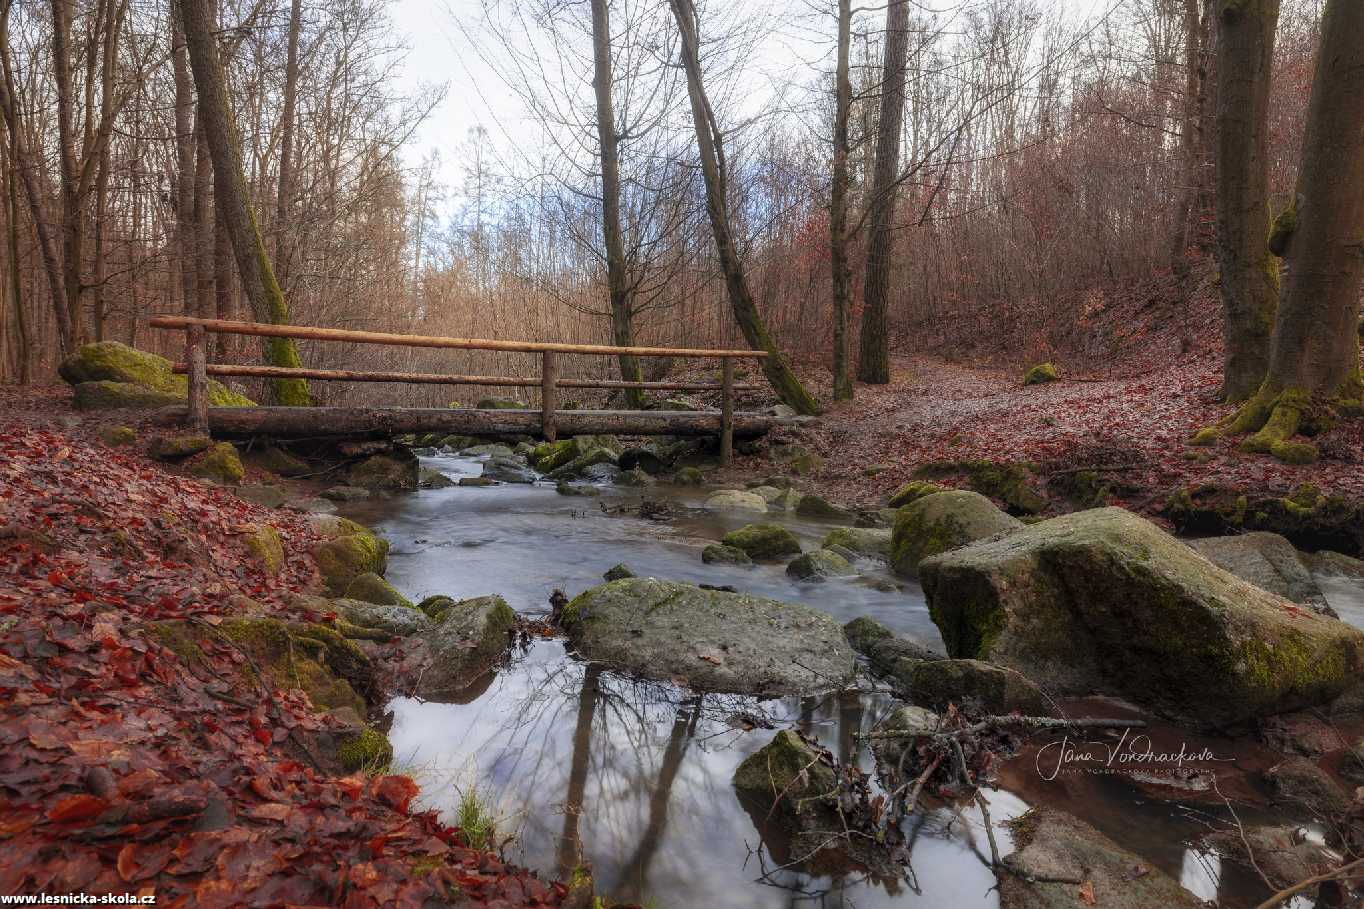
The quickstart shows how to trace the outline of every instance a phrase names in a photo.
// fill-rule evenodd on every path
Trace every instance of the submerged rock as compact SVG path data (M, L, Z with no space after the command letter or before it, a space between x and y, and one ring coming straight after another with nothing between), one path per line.
M1331 775L1311 760L1300 758L1291 758L1268 769L1264 775L1274 794L1276 802L1294 809L1300 814L1331 823L1343 818L1350 806L1350 797Z
M922 560L998 534L1016 531L1024 527L1022 522L1004 513L985 497L976 492L953 490L923 497L899 510L892 530L890 562L895 573L908 577L916 576Z
M787 566L786 574L801 581L818 582L833 577L847 577L856 575L856 571L846 559L836 553L826 549L821 549L800 555Z
M737 547L723 544L710 544L703 549L701 556L704 563L710 564L752 565L752 560L745 551Z
M721 542L725 545L742 550L753 560L776 559L784 556L797 554L801 551L798 539L786 528L780 525L767 523L746 525L725 535Z
M1233 861L1250 871L1262 873L1273 887L1284 889L1304 880L1327 872L1340 866L1342 859L1323 845L1308 838L1300 828L1292 826L1246 826L1231 830L1217 831L1204 838L1204 842L1223 858Z
M771 696L820 691L840 685L854 674L854 658L840 627L830 616L808 607L740 593L703 589L690 584L634 577L599 585L579 595L564 609L562 621L575 648L583 657L617 666L649 678L669 680L681 677L695 690Z
M1258 587L1324 614L1336 617L1297 551L1288 540L1279 535L1266 532L1254 532L1236 536L1208 538L1190 541L1189 545L1211 562Z
M1091 909L1096 906L1110 909L1203 909L1204 903L1170 877L1136 855L1126 851L1081 820L1053 808L1034 808L1011 822L1015 851L1002 859L1009 872L999 875L1000 909Z
M492 667L502 656L511 643L511 634L515 625L515 614L503 598L493 595L459 601L445 609L439 624L422 639L429 652L429 662L421 672L417 691L420 696L435 700L456 694Z
M1212 728L1239 724L1259 716L1328 702L1356 678L1363 660L1364 634L1334 619L1309 613L1216 567L1149 522L1119 508L1103 508L1047 520L997 540L982 541L921 562L918 571L935 621L951 656L997 662L1066 693L1102 692L1125 695L1166 715Z
M533 470L514 458L498 456L490 458L484 465L482 476L500 482L512 484L532 484L537 480L537 475Z
M721 490L712 494L706 499L705 506L708 510L719 511L744 511L760 513L768 512L768 503L762 496L750 491L730 490Z

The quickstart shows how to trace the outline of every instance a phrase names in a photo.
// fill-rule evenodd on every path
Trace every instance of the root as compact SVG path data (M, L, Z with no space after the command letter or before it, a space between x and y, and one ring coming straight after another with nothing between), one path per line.
M1202 429L1194 437L1191 444L1208 445L1225 436L1253 433L1239 445L1242 451L1269 454L1286 463L1303 464L1315 462L1319 456L1318 448L1310 442L1292 440L1305 425L1317 423L1311 395L1302 389L1279 389L1267 383L1235 412L1214 426Z

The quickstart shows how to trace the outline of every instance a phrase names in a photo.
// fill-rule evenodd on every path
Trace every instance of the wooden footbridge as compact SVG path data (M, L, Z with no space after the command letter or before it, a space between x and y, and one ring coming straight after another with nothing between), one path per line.
M151 319L152 328L185 332L185 360L174 368L189 379L188 409L179 418L215 436L233 438L256 436L289 437L440 432L473 435L537 434L551 442L561 434L678 435L682 436L719 435L723 464L732 461L733 438L762 436L776 426L799 424L803 419L734 411L734 393L759 387L735 384L734 361L766 358L767 351L637 347L439 337L165 316ZM205 333L217 333L422 348L507 351L540 354L539 378L354 371L206 363ZM208 376L447 385L540 388L541 409L314 407L210 407L208 396ZM722 365L722 382L710 383L559 378L560 354L719 359ZM560 410L558 392L564 388L629 389L699 392L718 391L722 397L720 411Z

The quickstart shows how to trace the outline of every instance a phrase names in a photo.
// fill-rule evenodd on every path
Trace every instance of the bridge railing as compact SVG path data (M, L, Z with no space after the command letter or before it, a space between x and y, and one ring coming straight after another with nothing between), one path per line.
M208 430L208 376L217 376L342 381L541 388L541 433L548 442L557 438L558 388L636 389L682 391L719 391L721 395L720 432L722 464L732 461L735 391L756 389L756 385L736 385L733 365L736 359L762 359L769 355L763 350L648 347L623 347L604 345L440 337L170 316L151 318L151 328L185 331L185 360L174 367L175 372L188 375L188 419L194 429ZM539 378L521 377L334 370L206 363L205 333L215 333L409 347L539 353L541 362ZM559 354L721 359L722 374L720 383L672 382L636 382L619 380L559 378Z

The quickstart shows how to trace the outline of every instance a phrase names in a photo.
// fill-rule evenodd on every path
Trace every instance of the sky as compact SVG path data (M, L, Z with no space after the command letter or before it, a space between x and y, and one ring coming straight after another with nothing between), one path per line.
M396 39L410 48L401 71L400 90L414 92L426 84L446 85L446 95L405 149L406 165L415 170L433 149L440 152L441 164L436 180L455 190L462 180L460 149L473 127L487 128L496 157L518 153L535 143L536 133L518 95L505 84L495 68L484 62L477 46L486 42L478 32L485 4L493 5L506 0L396 0L389 8ZM802 56L819 50L793 49L790 36L775 35L760 52L760 64L773 73L798 71L810 65ZM1081 17L1099 15L1121 0L1040 0L1043 4L1054 3ZM819 0L710 0L710 6L742 7L757 2L771 3L778 9L789 5L794 15L807 12ZM941 0L944 9L952 0Z

